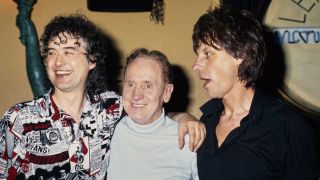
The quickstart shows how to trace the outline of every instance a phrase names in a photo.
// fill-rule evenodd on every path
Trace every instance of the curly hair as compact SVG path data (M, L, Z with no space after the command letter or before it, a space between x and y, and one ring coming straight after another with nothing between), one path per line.
M240 80L246 83L244 87L253 87L254 89L257 80L261 74L262 66L266 58L266 47L263 35L263 31L262 27L256 18L249 12L245 10L239 11L233 10L229 7L223 6L221 7L216 7L213 9L210 8L205 14L200 17L194 26L192 38L193 42L193 49L195 53L199 47L201 42L214 48L217 50L223 49L234 58L243 60L238 69L238 75Z
M89 73L86 83L86 91L91 99L96 95L106 90L107 90L107 76L106 72L105 63L107 56L107 49L104 43L103 38L104 33L95 25L91 22L83 15L77 14L67 16L57 16L53 18L45 28L44 32L40 38L41 46L41 54L43 61L47 61L46 60L48 53L48 46L52 39L56 37L61 33L65 32L78 39L82 38L86 44L85 48L87 53L86 54L88 61L91 62L96 63L96 67L92 69ZM46 88L54 90L53 85L49 79L47 79Z
M137 48L139 49L135 49L127 56L126 61L126 65L124 70L124 74L125 74L128 66L139 57L148 57L158 62L161 66L164 83L171 84L172 84L174 80L174 76L173 71L168 59L162 52L155 50L149 51L148 49L144 48Z

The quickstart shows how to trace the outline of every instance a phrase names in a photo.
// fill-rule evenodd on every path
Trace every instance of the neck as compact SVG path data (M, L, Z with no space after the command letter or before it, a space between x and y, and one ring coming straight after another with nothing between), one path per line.
M230 93L224 97L222 99L224 107L224 112L222 113L230 117L248 114L251 106L254 94L254 89L252 88L246 88L242 83L237 87L235 87L232 93Z
M68 113L73 118L75 122L79 123L81 114L85 103L87 101L84 91L76 92L63 92L56 89L52 97L59 108Z

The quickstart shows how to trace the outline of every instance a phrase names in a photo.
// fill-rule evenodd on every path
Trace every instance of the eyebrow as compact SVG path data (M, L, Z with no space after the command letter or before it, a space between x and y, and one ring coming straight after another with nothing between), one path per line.
M153 81L147 80L146 80L141 83L151 83L152 85Z
M63 50L75 50L75 51L79 48L75 47L69 46L67 47L63 47ZM48 51L53 50L58 50L55 48L50 47L52 48L48 48Z
M126 80L122 82L126 83L130 82L131 83L149 83L154 84L154 82L150 80L146 80L139 82L134 81L136 80Z
M63 49L72 50L77 50L79 48L71 46L66 46L68 47L64 47Z
M200 47L198 48L196 53L198 54L199 52L203 52L208 50L208 47L204 46L206 47Z

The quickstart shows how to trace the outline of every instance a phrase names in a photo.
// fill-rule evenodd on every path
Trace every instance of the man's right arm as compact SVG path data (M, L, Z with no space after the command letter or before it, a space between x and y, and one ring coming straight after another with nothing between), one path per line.
M11 133L10 128L10 119L15 119L17 115L16 111L12 108L8 110L0 120L0 179L7 179L8 175L8 170L11 165L11 161L13 148L14 144L14 135Z

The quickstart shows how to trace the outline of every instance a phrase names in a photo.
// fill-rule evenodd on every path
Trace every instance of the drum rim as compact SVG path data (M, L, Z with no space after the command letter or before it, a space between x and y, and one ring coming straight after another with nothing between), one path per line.
M295 93L285 85L282 86L284 87L276 89L284 101L291 105L308 114L314 117L319 118L320 118L320 107L318 107L310 103Z

